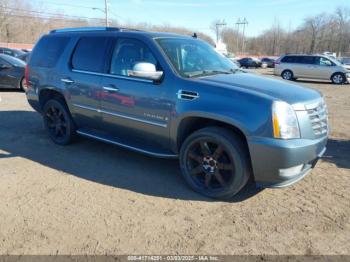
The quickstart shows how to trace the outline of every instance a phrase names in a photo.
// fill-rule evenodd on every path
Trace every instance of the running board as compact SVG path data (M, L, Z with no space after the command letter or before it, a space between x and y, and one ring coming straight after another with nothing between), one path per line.
M113 138L109 136L105 135L98 134L94 132L83 130L77 130L76 132L80 135L85 137L92 138L97 140L115 145L134 151L147 155L160 158L178 158L178 155L174 154L170 152L155 151L148 148L140 148L135 145L126 144L126 143L113 137Z

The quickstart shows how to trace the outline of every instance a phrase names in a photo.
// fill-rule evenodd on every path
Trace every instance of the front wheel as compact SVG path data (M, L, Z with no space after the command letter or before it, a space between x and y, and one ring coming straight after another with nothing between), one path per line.
M331 81L332 79L332 83L340 85L341 84L345 83L346 79L344 75L345 74L340 73L336 73L332 76Z
M180 164L183 176L192 189L208 197L219 199L230 199L240 191L246 184L250 175L250 162L247 148L243 142L241 137L225 129L213 127L205 128L195 132L186 139L180 150Z
M53 99L48 101L45 105L43 109L43 118L45 126L47 130L52 141L57 144L62 145L66 145L72 142L75 137L75 126L68 110L63 100L61 99Z

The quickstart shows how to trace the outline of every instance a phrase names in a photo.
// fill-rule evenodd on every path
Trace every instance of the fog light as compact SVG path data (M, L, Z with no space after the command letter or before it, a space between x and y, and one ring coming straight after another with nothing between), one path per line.
M284 169L279 169L279 175L283 177L289 177L294 176L298 174L302 171L304 165L303 164L301 165L295 166L290 168Z

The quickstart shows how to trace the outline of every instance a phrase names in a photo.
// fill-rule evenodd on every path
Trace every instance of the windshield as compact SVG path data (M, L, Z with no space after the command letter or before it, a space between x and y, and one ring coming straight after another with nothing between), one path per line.
M235 64L225 57L216 52L212 46L200 40L196 39L172 38L162 38L156 40L167 56L178 73L184 77L196 77L217 74L229 74L237 70L238 68Z
M328 55L327 59L331 60L334 64L339 65L337 66L341 65L341 62L340 62L334 58L333 57L329 57Z
M2 55L1 58L2 58L7 62L14 66L24 66L26 65L25 62L24 62L21 60L17 58L10 56L6 55Z

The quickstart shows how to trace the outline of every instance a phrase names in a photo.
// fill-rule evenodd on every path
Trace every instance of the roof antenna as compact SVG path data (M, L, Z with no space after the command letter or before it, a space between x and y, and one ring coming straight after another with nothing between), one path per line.
M197 38L197 33L195 31L192 36L193 38Z

